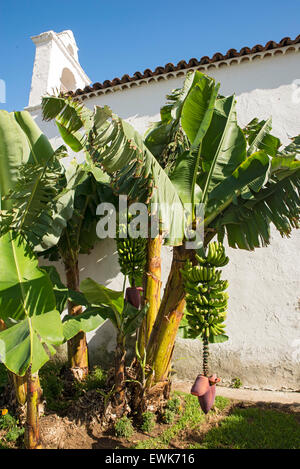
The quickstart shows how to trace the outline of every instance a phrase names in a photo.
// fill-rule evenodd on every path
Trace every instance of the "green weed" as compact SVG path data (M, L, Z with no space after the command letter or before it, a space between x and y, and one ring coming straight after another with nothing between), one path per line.
M149 411L148 412L144 412L142 415L142 419L141 430L148 433L152 431L153 430L155 426L156 418L155 414Z
M128 417L124 416L117 421L114 428L115 429L115 433L117 437L121 437L129 439L131 438L134 432L134 429L131 421Z

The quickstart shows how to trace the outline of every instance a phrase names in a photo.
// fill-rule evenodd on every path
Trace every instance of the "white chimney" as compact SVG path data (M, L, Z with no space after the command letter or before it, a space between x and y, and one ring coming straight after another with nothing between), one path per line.
M29 100L29 107L36 106L41 103L41 97L48 94L56 94L61 91L74 91L79 88L83 88L92 82L85 73L78 61L78 48L71 29L58 33L51 31L45 32L31 38L36 45L36 49Z

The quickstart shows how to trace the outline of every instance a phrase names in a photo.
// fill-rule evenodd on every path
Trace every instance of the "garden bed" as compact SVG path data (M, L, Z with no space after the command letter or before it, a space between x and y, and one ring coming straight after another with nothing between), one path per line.
M43 414L40 421L44 448L59 449L197 449L227 448L240 449L268 448L300 449L300 406L282 404L260 403L232 400L217 395L213 409L206 415L200 410L197 398L184 392L173 392L165 413L155 422L150 414L144 421L144 430L136 425L132 426L126 418L117 424L117 432L112 424L104 429L100 422L103 411L103 384L106 376L100 368L95 369L86 384L78 386L70 392L64 373L58 374L57 367L49 365L41 377L45 397ZM0 449L9 448L17 449L23 447L23 437L22 412L17 411L13 403L6 401L6 407L4 400L10 394L2 391L1 404L8 412L0 417Z

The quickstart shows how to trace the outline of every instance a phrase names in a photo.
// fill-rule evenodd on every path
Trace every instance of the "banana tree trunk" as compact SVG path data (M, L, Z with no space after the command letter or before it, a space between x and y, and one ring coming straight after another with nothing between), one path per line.
M41 391L38 373L32 374L30 368L27 372L27 412L25 434L25 447L28 449L42 449L42 445L40 436L39 415L39 406L41 395Z
M149 308L139 332L139 352L142 357L146 348L159 310L161 299L161 254L162 242L163 240L160 234L157 238L149 238L148 243L148 264L146 276L146 286L145 291L144 304L149 304Z
M148 388L157 383L167 380L168 374L170 369L172 356L176 337L180 322L183 316L185 305L183 283L180 270L183 268L187 259L194 260L194 251L190 250L186 250L183 246L173 248L173 258L171 267L163 298L159 310L156 320L153 327L147 349L147 363L153 372L147 382Z
M78 380L84 379L88 374L88 351L86 338L86 334L82 331L67 342L69 366L74 377ZM67 283L67 287L75 291L79 291L79 278L78 259L64 257L64 261ZM82 307L68 300L68 314L76 316L82 312Z

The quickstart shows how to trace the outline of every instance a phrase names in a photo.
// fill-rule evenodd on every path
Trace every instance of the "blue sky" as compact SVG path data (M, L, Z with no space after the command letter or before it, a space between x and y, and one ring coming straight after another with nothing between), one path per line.
M145 1L141 0L113 1L91 0L87 2L76 0L69 1L53 0L15 0L10 2L2 0L0 8L0 78L6 82L6 104L0 103L0 107L9 111L22 109L28 102L35 47L29 37L51 29L57 32L67 29L72 29L79 48L79 61L92 82L119 77L126 73L131 74L171 62L176 63L183 59L188 60L193 57L199 58L206 54L210 56L219 51L224 53L230 48L239 49L244 46L252 46L258 43L264 44L271 39L277 41L288 35L294 39L300 32L300 2L296 0L254 0L250 1L233 0L197 1L157 0Z

